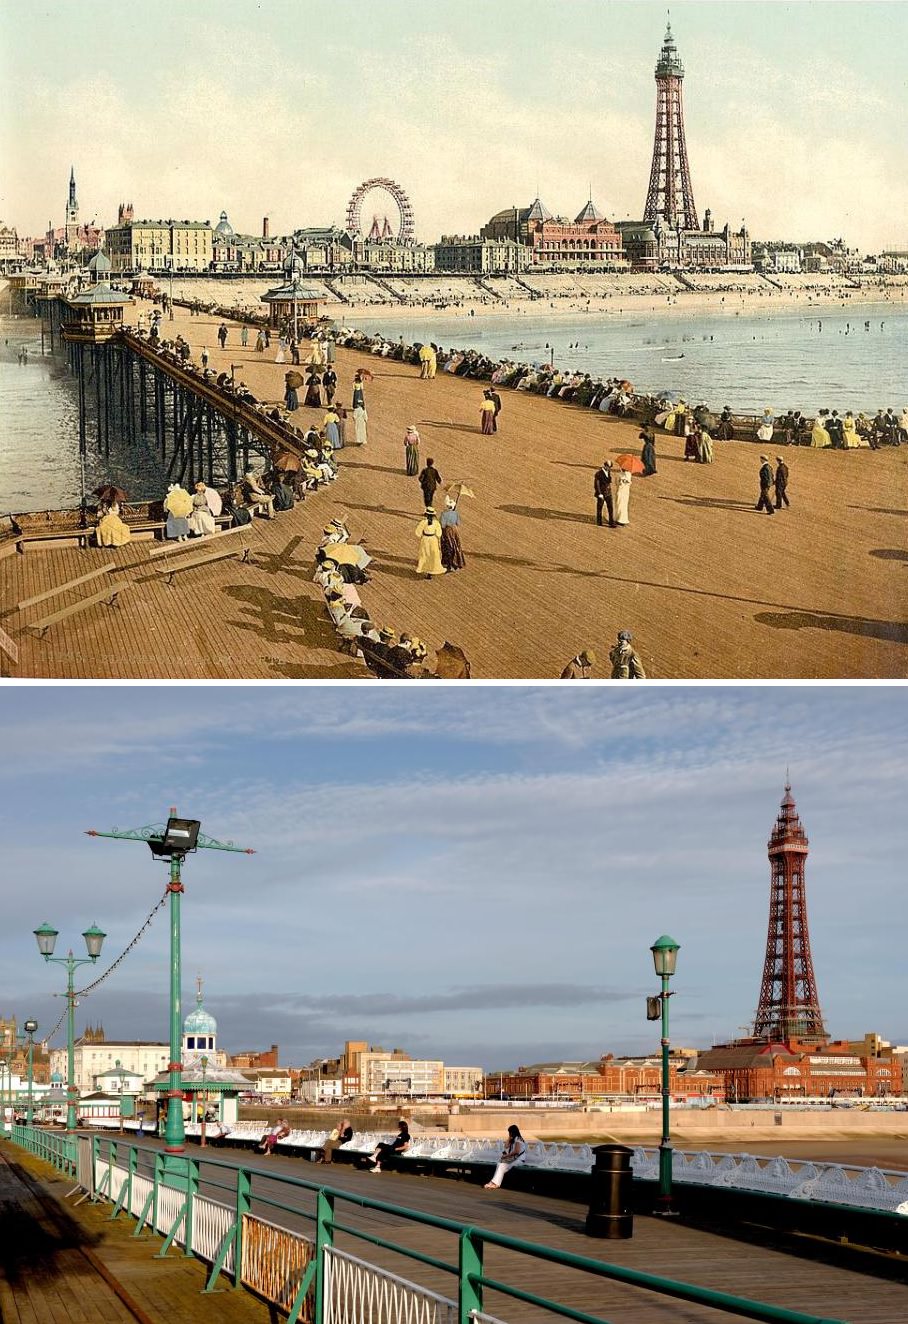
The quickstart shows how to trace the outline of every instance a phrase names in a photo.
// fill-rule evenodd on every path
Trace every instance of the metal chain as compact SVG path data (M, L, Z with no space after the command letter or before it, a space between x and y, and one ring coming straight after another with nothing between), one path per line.
M156 913L160 910L167 900L170 891L169 886L151 911L134 937L122 952L103 974L83 989L75 990L74 996L79 997L85 996L95 989L113 972L136 945L150 926ZM43 1036L43 1041L48 1044L62 1025L67 1013L65 1009L56 1025L47 1036Z

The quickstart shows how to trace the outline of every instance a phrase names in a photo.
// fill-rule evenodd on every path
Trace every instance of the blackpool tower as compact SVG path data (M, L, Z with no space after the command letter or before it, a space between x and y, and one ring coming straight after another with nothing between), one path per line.
M655 72L657 95L655 136L650 179L643 220L651 225L659 219L673 226L698 231L700 227L694 200L687 155L683 115L682 87L684 68L677 51L669 21Z
M768 853L771 866L771 887L768 937L759 1003L754 1022L754 1037L777 1042L787 1042L793 1039L825 1042L827 1037L819 1004L811 957L806 906L805 875L808 840L798 815L790 786L786 784L784 798L768 844Z

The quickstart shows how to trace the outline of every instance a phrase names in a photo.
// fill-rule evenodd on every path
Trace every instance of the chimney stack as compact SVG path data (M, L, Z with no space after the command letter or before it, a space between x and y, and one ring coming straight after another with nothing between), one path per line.
M262 223L262 235L263 239L269 239L270 237L269 217L264 215Z

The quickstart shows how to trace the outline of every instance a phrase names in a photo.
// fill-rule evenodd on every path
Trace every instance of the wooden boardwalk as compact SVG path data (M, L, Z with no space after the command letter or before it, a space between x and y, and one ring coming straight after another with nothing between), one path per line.
M657 678L904 677L908 672L908 587L905 542L908 513L908 448L838 452L789 449L791 509L770 517L754 512L760 445L718 442L713 466L684 463L679 439L658 436L658 475L633 482L629 527L612 531L595 525L591 476L604 457L638 449L638 427L542 398L504 390L500 433L482 438L477 427L482 384L440 374L433 382L419 381L414 367L343 350L338 353L339 399L349 407L353 369L369 365L376 377L366 387L369 445L340 452L341 478L274 522L255 520L255 564L222 561L161 584L147 566L147 548L37 551L0 560L0 625L20 644L19 666L0 656L7 671L17 676L75 678L346 679L365 674L335 649L319 593L311 581L312 555L325 522L341 510L375 557L374 578L361 595L375 622L416 634L435 648L447 638L465 648L476 678L552 678L584 646L598 651L601 666L619 628L631 628L648 673ZM477 494L461 501L466 570L428 582L415 577L415 529L422 508L418 484L403 472L403 432L412 421L422 434L422 461L432 455L445 483L463 478ZM117 559L116 577L132 581L116 608L98 604L41 640L31 636L14 604L88 571L101 559ZM205 344L216 372L233 362L258 398L279 401L286 367L239 345L235 326L223 354L216 345L217 320L178 312L166 333L183 332L196 355ZM300 410L296 418L321 424L323 410ZM780 412L789 402L766 398Z
M152 1258L162 1242L158 1237L132 1238L133 1222L124 1218L110 1222L110 1205L65 1201L73 1183L42 1162L5 1143L0 1148L0 1321L4 1324L166 1324L276 1324L269 1308L246 1292L227 1292L202 1296L208 1270L200 1261L176 1253L162 1261Z

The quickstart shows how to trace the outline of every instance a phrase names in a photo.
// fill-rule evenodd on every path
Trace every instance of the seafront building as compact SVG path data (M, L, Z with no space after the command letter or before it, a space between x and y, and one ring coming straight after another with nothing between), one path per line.
M603 216L590 198L573 221L563 216L554 216L538 196L529 206L508 208L495 214L480 231L482 239L502 241L512 240L527 249L527 266L561 270L591 270L618 271L627 267L621 235L617 228Z
M208 272L211 268L213 257L213 231L209 221L139 220L131 219L131 203L127 212L121 207L121 217L117 225L106 231L105 248L115 274L145 270L152 272Z
M600 1100L606 1098L629 1099L658 1097L661 1087L661 1057L616 1058L608 1054L598 1060L545 1062L519 1067L514 1070L489 1073L486 1078L486 1097L517 1100L537 1098L562 1101ZM675 1051L670 1058L669 1090L674 1099L719 1100L725 1096L722 1075L703 1068L701 1058Z
M481 235L465 236L451 235L445 236L434 246L435 260L435 269L440 272L469 275L500 274L518 274L528 269L530 259L530 252L526 245L517 242L512 238L492 238Z

